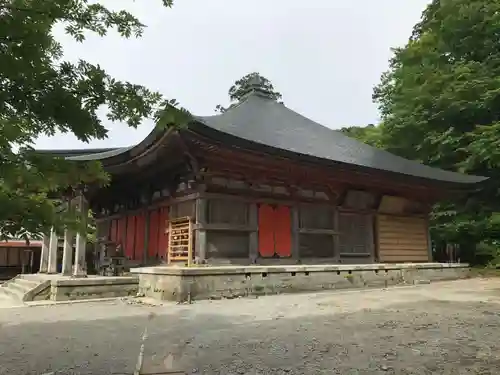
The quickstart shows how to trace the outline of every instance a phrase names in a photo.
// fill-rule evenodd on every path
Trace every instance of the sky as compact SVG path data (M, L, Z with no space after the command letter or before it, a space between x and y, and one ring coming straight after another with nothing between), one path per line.
M174 0L174 8L163 8L160 0L102 0L103 4L114 9L127 9L148 26L141 39L123 39L113 32L103 38L90 35L84 43L77 43L59 29L55 32L64 49L65 59L72 61L82 58L90 62L99 64L115 78L139 84L160 92L166 97L177 99L181 105L197 115L211 115L217 104L227 105L229 100L227 92L233 82L248 73L256 71L270 80L283 97L286 106L317 122L334 129L346 126L362 126L380 121L377 108L371 99L373 88L380 80L380 76L388 67L392 47L404 45L429 0L252 0ZM152 130L153 124L147 121L134 130L123 124L104 121L109 131L107 140L94 140L89 144L82 143L73 136L59 134L53 137L41 137L34 146L45 149L128 146L139 142Z

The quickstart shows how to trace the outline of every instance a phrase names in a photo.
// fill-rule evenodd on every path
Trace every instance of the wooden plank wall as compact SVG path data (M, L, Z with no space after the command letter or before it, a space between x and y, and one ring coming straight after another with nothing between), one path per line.
M430 262L428 248L428 226L426 218L379 214L377 217L377 235L379 262L395 263L396 262Z

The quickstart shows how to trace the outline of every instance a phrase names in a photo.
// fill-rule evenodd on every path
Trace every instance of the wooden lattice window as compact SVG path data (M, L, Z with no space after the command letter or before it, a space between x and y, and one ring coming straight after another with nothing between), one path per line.
M207 258L248 258L249 256L249 236L248 232L230 231L207 231L207 252L206 254Z
M207 221L211 224L223 224L244 225L248 224L248 204L245 202L234 200L212 199L207 202Z
M339 216L339 246L340 254L355 254L353 255L370 254L372 247L372 223L371 216L359 214L341 213Z
M299 253L301 258L326 258L334 256L334 238L332 235L322 234L299 234Z
M334 229L334 214L333 207L326 205L301 205L299 212L299 222L300 228L307 229Z

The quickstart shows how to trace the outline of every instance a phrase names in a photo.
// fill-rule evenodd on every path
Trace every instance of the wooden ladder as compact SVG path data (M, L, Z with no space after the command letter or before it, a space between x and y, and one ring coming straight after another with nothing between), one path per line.
M181 218L171 219L169 222L169 231L168 256L168 264L181 261L187 261L187 265L191 266L193 259L193 229L191 217L183 217Z

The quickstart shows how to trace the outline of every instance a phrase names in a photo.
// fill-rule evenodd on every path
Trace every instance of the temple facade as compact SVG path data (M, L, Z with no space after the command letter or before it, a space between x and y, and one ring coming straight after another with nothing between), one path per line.
M136 266L163 264L176 265L327 264L432 262L428 216L432 205L445 197L463 194L479 187L485 178L440 170L401 158L359 142L313 121L274 101L256 82L238 105L221 114L207 117L194 117L186 128L156 129L141 142L133 147L60 154L73 161L99 160L111 177L111 183L106 187L88 186L82 196L96 217L99 237L119 246L128 260Z

